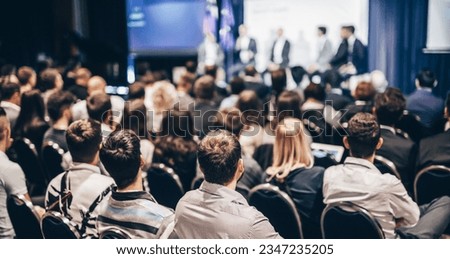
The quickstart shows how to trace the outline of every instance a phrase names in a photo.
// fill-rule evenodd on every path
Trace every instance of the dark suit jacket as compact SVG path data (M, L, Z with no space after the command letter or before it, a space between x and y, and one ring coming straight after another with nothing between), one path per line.
M338 68L343 65L351 61L357 70L357 74L362 74L367 72L368 68L367 51L365 47L360 40L356 39L353 46L353 52L349 54L348 48L348 44L347 40L343 40L339 47L337 52L330 62L333 67Z
M255 56L257 53L257 47L256 40L252 38L250 38L249 44L247 49L255 54L254 55L249 61L248 64L254 64L255 62ZM240 55L241 49L237 49L239 50L235 50L235 58L240 61L239 62L243 64L243 63L240 59Z
M267 96L270 94L271 88L267 86L262 83L254 82L250 81L246 81L245 84L245 89L248 90L254 90L260 99L261 100L266 100Z
M193 117L194 123L194 130L200 138L202 138L207 135L209 131L211 131L214 124L210 118L217 115L218 108L213 102L204 100L195 100L194 105L194 109L191 113Z
M444 101L440 98L436 96L431 92L422 89L418 89L408 97L407 102L407 110L412 113L420 117L421 122L425 127L429 128L433 126L437 121L443 117Z
M282 68L285 68L289 66L289 62L290 46L290 42L286 39L283 47L282 54L282 62L283 63L279 64ZM271 57L270 59L273 63L274 59L274 50L276 42L277 41L275 41L272 46L271 53Z
M349 105L353 102L352 99L346 96L333 93L329 93L326 97L326 101L330 101L332 102L332 106L334 110L338 111L345 108L345 107Z
M423 139L420 143L418 159L418 168L419 170L431 165L442 165L450 167L450 130L446 130L448 131Z
M376 154L384 157L394 163L401 176L403 184L404 184L407 190L412 191L412 185L415 175L415 166L414 161L417 154L417 149L415 144L412 140L404 138L393 133L387 129L381 129L381 136L384 140L383 146L376 153Z

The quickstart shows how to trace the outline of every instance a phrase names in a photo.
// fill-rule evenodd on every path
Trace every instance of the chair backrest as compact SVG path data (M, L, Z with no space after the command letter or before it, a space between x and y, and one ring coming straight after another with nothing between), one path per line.
M284 238L289 239L296 239L303 238L302 226L299 214L293 201L288 194L281 190L276 186L266 183L257 186L251 189L248 196L249 204L255 207L268 218L270 222L278 233Z
M322 236L326 239L384 239L385 237L383 230L376 219L365 209L350 202L340 202L338 203L329 204L324 210L322 214L321 221Z
M147 173L148 184L150 189L150 193L153 195L157 202L165 206L175 209L178 202L184 194L183 187L179 178L177 174L170 168L161 163L159 164L152 164Z
M425 136L424 135L425 131L424 127L420 121L420 118L417 116L408 112L406 109L403 113L403 115L400 119L396 124L395 127L399 129L408 134L408 137L417 142L418 141Z
M60 213L55 211L49 211L44 214L41 220L41 224L42 234L45 239L79 239L81 236L75 226L70 220L65 217Z
M42 155L42 160L46 170L48 179L49 181L64 171L64 170L61 165L62 161L62 158L64 154L64 149L60 148L58 144L51 141L48 142L43 144Z
M130 239L130 237L125 233L119 229L113 228L106 230L101 233L99 238L102 239Z
M433 165L423 169L417 173L414 182L414 187L415 201L420 205L428 203L432 201L433 199L444 196L450 196L450 168L440 165Z
M7 200L7 210L15 232L16 238L21 239L42 239L42 237L39 220L39 216L33 207L33 204L29 201L22 195L14 196L16 195L11 195Z
M395 176L400 180L401 180L401 176L396 167L394 163L388 159L382 156L378 155L376 155L374 164L383 174L387 173L391 174Z
M42 195L45 191L47 185L46 176L41 163L39 159L38 153L35 146L29 139L25 138L21 138L14 141L11 148L15 153L16 158L16 162L20 165L26 177L28 185L28 189L30 194Z

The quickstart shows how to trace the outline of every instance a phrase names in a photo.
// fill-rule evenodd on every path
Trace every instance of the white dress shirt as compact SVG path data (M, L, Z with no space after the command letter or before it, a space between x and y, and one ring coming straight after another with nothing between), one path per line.
M244 36L239 38L239 44L238 49L240 50L239 54L241 62L245 64L249 62L251 57L251 51L249 51L250 38L248 36Z
M353 51L354 44L356 40L356 37L353 35L349 37L347 41L348 41L348 49L349 53L352 53Z
M282 54L283 50L286 40L285 38L278 38L275 43L274 48L273 59L274 63L279 64L280 64L283 62L283 58Z
M370 212L379 222L385 234L386 238L395 238L396 219L403 219L403 226L407 227L411 227L418 223L420 213L419 208L415 202L410 198L400 180L390 174L382 174L372 163L367 160L353 157L348 157L342 165L332 166L325 171L323 182L323 189L324 203L329 204L344 201L351 202L364 208Z

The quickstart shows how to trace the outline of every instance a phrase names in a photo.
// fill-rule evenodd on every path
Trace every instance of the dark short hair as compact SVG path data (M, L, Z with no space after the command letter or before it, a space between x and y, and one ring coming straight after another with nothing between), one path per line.
M366 113L358 113L352 117L348 123L348 142L350 146L350 152L353 157L361 158L365 158L369 157L374 154L377 145L380 138L380 129L376 119L372 114Z
M66 132L66 139L69 151L71 155L74 162L86 163L90 163L94 160L95 156L99 150L102 139L101 127L100 123L94 120L90 119L84 119L82 120L78 120L72 123L69 127Z
M244 72L246 76L254 77L258 73L255 67L251 65L249 65L245 67Z
M328 84L332 87L330 88L340 88L340 85L342 80L340 75L338 71L333 69L332 69L325 71L322 75L322 80L326 86L326 84Z
M104 117L110 110L111 112L112 107L109 95L102 93L94 94L94 95L87 98L87 109L89 117L100 122L103 122L105 117Z
M129 86L128 100L140 99L145 97L145 84L141 82L137 81Z
M197 80L196 81L194 87L194 91L195 95L197 98L210 100L214 97L215 89L215 85L214 78L211 76L207 75L201 77Z
M395 88L387 88L384 93L377 95L375 102L376 114L379 124L384 125L393 125L399 121L401 117L406 106L406 100L402 93L399 89Z
M20 87L18 84L14 83L8 83L1 86L1 100L7 100L11 99L14 94L20 92Z
M291 72L292 76L293 79L297 86L298 85L302 82L302 81L304 77L307 73L307 72L303 67L299 66L295 66L291 68Z
M8 126L7 119L5 120L0 120L0 141L4 139L5 137L4 131ZM7 118L7 116L5 111L1 106L0 109L0 118L2 117Z
M31 78L35 73L35 72L31 67L25 66L21 66L23 67L20 67L17 73L17 77L19 81L20 84L23 85L27 84Z
M304 92L304 96L306 100L310 98L313 98L319 101L324 101L326 97L325 89L320 85L311 82L308 87L305 88Z
M171 136L180 137L186 140L192 140L194 135L194 124L193 119L189 111L181 110L172 110L167 112L163 118L161 124L161 129L160 136Z
M65 91L57 91L49 96L47 103L47 112L51 120L55 122L56 121L61 118L65 109L70 109L70 106L74 103L76 99L74 95L69 92Z
M433 88L436 80L435 74L431 71L427 69L423 69L418 73L416 77L421 87Z
M264 119L261 114L262 106L261 101L258 97L255 91L251 90L245 90L239 94L239 98L235 106L241 111L242 120L245 125L256 124L262 125L263 119Z
M206 65L205 68L205 75L207 75L211 76L215 79L217 77L217 73L218 67L215 65Z
M126 187L133 183L138 175L141 163L140 140L138 136L131 130L119 130L111 133L103 144L103 145L100 151L100 159L103 164L110 175L114 180L118 188L121 189Z
M369 82L361 81L363 82L359 82L355 90L355 99L363 101L373 101L377 93L376 90L370 82Z
M40 76L42 85L44 90L47 90L55 88L56 80L59 74L58 70L50 68L48 68L41 72Z
M200 142L197 153L199 165L207 182L223 185L230 183L234 177L238 166L238 162L241 158L241 146L236 136L232 135L230 132L222 130L217 130L210 133Z
M302 100L299 94L295 91L283 91L278 98L277 103L277 113L278 121L281 122L284 118L289 117L294 118L301 119L301 109L300 109L302 102Z
M327 28L323 26L319 26L318 29L320 31L325 35L327 32Z
M272 88L274 92L278 95L286 88L287 84L287 80L286 73L284 69L277 69L279 70L272 71L271 74Z
M217 128L225 130L233 134L238 137L239 137L241 132L244 127L244 125L242 122L241 117L241 113L239 109L232 107L234 108L230 108L224 109L218 112L216 117L217 121L214 123Z
M342 26L342 29L344 29L352 33L353 35L355 32L355 27L352 25L348 25L346 26Z
M197 63L194 61L190 60L188 61L187 61L185 65L186 69L189 73L195 74L197 69Z
M241 93L245 88L244 80L240 77L233 77L231 81L230 82L231 93L237 95Z

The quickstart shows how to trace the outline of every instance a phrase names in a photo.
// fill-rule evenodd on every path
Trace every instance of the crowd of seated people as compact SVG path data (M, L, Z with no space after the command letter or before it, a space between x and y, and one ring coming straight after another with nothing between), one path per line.
M0 140L0 238L13 238L15 234L6 207L6 199L13 195L22 195L31 200L29 173L17 157L21 155L13 143L25 139L31 143L36 157L45 172L47 164L56 163L42 155L43 148L50 144L61 149L61 171L53 178L43 173L44 193L32 194L45 197L45 203L34 202L37 209L44 218L44 211L57 211L73 223L82 238L100 238L105 231L116 230L130 238L281 238L269 219L247 201L252 189L262 184L276 186L291 198L302 223L303 237L308 238L321 238L321 216L326 206L341 201L350 201L368 210L380 224L386 238L438 238L449 233L450 205L449 191L424 205L412 200L415 193L414 183L418 171L432 165L450 166L450 97L446 102L431 92L437 81L430 70L419 71L416 82L417 91L408 97L395 87L378 90L371 81L359 81L354 90L345 88L346 82L334 69L309 76L305 70L296 81L297 87L288 87L289 75L284 68L268 72L268 84L252 65L244 68L240 76L232 77L226 87L217 78L217 66L205 66L205 74L199 75L190 61L183 76L173 83L162 73L146 71L129 88L129 95L124 98L106 93L106 80L82 67L73 69L73 85L56 68L48 68L37 74L31 67L22 67L1 81ZM172 170L179 179L182 197L174 208L157 202L146 182L152 167L161 164ZM337 160L335 154L314 150L312 143L346 147L342 160ZM408 123L406 114L420 126L420 130Z

